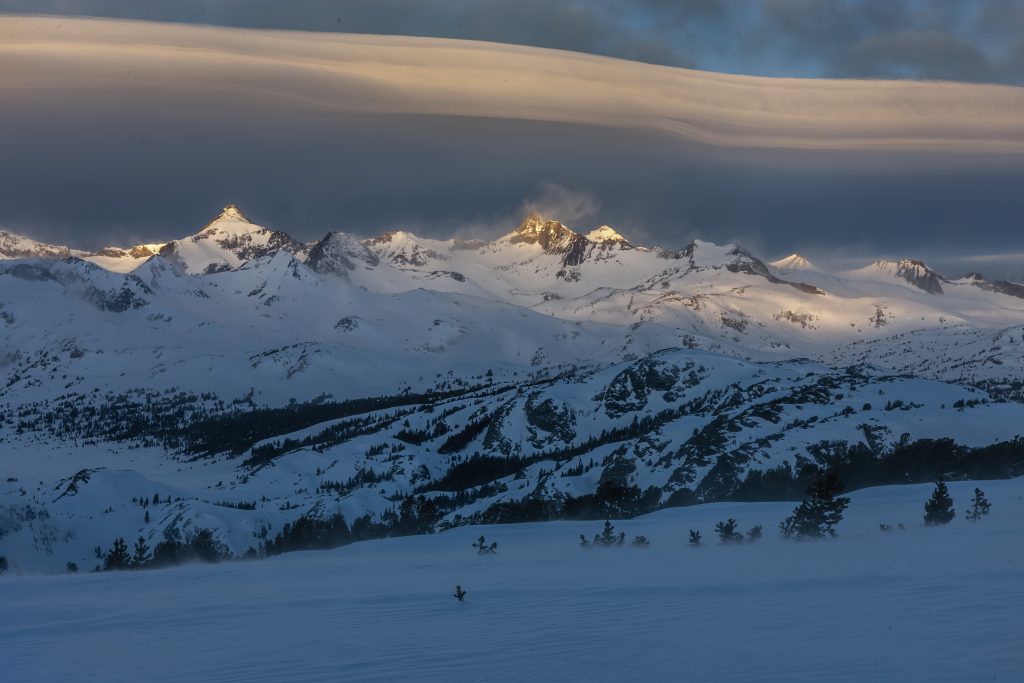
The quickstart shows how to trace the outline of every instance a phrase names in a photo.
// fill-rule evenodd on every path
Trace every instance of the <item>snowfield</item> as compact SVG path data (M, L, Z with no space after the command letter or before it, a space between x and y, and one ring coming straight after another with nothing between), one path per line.
M947 527L925 528L920 524L930 485L883 487L856 492L835 541L795 543L777 539L776 524L794 507L792 503L722 503L659 511L615 526L652 539L650 548L581 549L577 535L597 533L599 522L564 522L459 528L441 534L365 542L330 551L294 553L267 560L138 572L0 577L0 643L5 681L376 681L399 680L494 681L521 680L880 681L1017 681L1024 675L1024 545L1024 479L951 483L958 517ZM765 539L736 547L719 546L714 539L713 523L735 516L742 530L763 523ZM993 503L992 514L973 525L962 517L977 484ZM470 545L481 533L500 544L496 556L478 556ZM702 530L704 546L687 547L688 529ZM457 583L469 592L463 604L451 597Z

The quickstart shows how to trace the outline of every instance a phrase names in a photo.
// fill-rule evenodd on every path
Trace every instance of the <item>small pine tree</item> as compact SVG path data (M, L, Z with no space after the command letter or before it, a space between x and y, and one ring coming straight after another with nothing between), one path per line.
M689 530L689 546L696 547L701 545L701 533L696 530Z
M886 523L880 523L879 527L882 532L888 532L892 530L892 526Z
M454 596L459 602L463 602L467 592L462 589L461 585L457 585L456 590Z
M940 478L936 484L936 487L931 497L925 504L925 513L924 520L926 525L933 526L947 524L955 518L955 510L953 506L953 502L945 482Z
M991 504L986 498L984 492L979 488L975 488L975 497L971 500L972 508L966 515L967 519L972 522L980 520L980 518L990 513Z
M614 527L608 519L604 524L603 531L599 534L595 534L593 544L607 547L621 545L625 544L625 532L621 532L616 536Z
M581 547L588 548L592 546L585 536L581 533L579 537L580 539L580 543Z
M492 542L489 546L486 542L485 538L482 534L476 543L472 544L472 547L477 548L479 554L495 554L497 549L497 542Z
M119 538L114 541L111 551L108 551L104 559L103 569L106 571L128 569L131 565L131 559L128 552L127 545L123 538Z
M131 562L132 568L137 569L145 567L151 560L150 549L144 538L140 536L137 541L134 547L134 551Z
M5 556L0 556L0 575L4 574L8 571L9 567L8 561Z
M737 531L737 523L733 517L724 522L718 522L714 528L719 537L721 544L735 544L743 542L743 534Z
M842 485L835 472L819 472L807 491L808 497L796 508L792 514L780 523L780 531L783 537L796 539L832 537L836 535L835 528L842 519L843 512L849 504L850 498L837 495L842 492Z
M754 542L762 538L763 533L763 529L762 525L756 525L747 532L747 540L750 542Z
M144 523L149 524L150 522L150 514L148 510L148 508L145 512L144 519Z
M650 546L650 541L646 537L642 535L637 535L631 543L631 546L636 547L646 547Z
M74 562L66 562L66 571L69 573L76 573L78 570L78 565Z

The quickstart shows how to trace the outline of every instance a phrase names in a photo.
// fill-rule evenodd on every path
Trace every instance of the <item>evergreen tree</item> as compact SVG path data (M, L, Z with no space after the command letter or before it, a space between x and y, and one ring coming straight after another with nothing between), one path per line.
M150 524L150 515L148 510L145 511L144 519L144 523L148 524L149 522Z
M199 530L189 543L189 550L194 557L205 562L217 562L230 558L230 552L225 544L215 540L212 530L205 528Z
M947 524L955 518L955 510L953 506L953 502L945 482L940 478L932 495L925 505L925 513L924 520L926 525L933 526Z
M637 535L631 543L631 546L636 547L649 547L650 543L649 539L642 535Z
M842 485L837 475L833 471L823 472L819 471L807 491L808 497L796 508L792 514L780 523L780 531L783 537L796 539L832 537L836 535L835 528L842 519L843 512L848 506L851 499L839 495L842 491Z
M689 545L695 547L701 545L701 533L696 530L689 530Z
M980 518L989 514L991 506L991 504L986 498L984 492L979 488L975 488L975 497L971 500L972 508L966 515L967 519L972 522L980 520Z
M462 589L461 585L457 585L456 590L454 596L459 602L463 602L467 592Z
M0 556L0 575L5 574L8 570L9 567L8 562L5 556Z
M623 545L625 541L625 532L615 535L614 527L609 520L606 520L602 533L594 537L595 543L607 547L615 545Z
M719 537L721 544L736 544L743 541L743 534L737 531L737 523L734 518L730 518L724 522L718 522L715 526L715 530Z
M74 562L66 562L66 571L69 573L76 573L78 570L78 565Z
M112 548L107 553L104 559L103 569L106 571L117 570L124 570L129 568L131 564L131 559L129 555L127 545L123 538L119 538L114 541Z
M763 529L762 525L756 525L747 532L747 541L752 542L759 540L761 537L762 539Z
M150 549L144 538L140 536L137 541L134 547L134 551L131 562L132 567L136 569L142 568L148 564L151 560Z

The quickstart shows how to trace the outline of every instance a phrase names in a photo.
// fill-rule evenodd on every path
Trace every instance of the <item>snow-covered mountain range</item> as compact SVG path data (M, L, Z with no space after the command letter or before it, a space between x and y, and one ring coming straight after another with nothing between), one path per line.
M1024 433L1024 285L981 277L946 278L918 260L877 261L855 271L827 273L797 254L768 264L741 247L696 241L677 249L639 246L606 225L580 233L557 221L532 215L496 241L436 240L397 230L365 241L337 231L309 244L251 222L232 205L190 238L90 253L0 232L0 551L31 569L87 562L94 547L122 534L158 539L207 526L238 554L299 515L383 518L413 494L437 502L432 526L503 520L534 502L558 507L610 485L639 487L649 505L726 499L753 473L824 460L859 443L878 456L921 439L951 438L964 447L983 447ZM162 503L142 515L137 501L155 495Z

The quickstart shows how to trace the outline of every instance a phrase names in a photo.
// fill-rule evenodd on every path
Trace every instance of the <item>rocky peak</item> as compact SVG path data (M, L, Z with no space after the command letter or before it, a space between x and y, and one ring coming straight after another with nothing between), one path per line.
M896 266L896 275L902 278L912 285L930 294L943 294L941 283L944 279L943 277L928 267L923 261L910 259L901 259Z
M226 221L248 223L252 223L236 204L230 203L224 207L219 215L215 218L213 222L220 221Z
M507 241L512 244L538 244L545 252L550 252L563 245L563 243L577 237L582 237L556 220L547 220L534 213L527 216L513 232L507 237Z
M354 270L360 263L370 267L378 266L380 259L368 247L349 235L335 231L328 234L312 247L306 260L306 264L317 273L347 276L348 272Z

